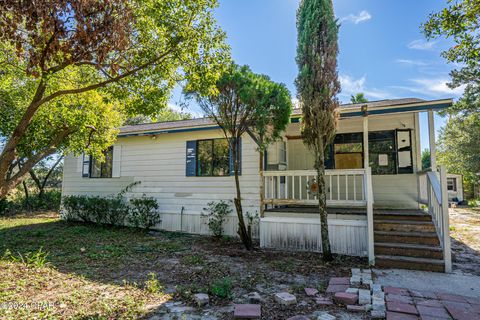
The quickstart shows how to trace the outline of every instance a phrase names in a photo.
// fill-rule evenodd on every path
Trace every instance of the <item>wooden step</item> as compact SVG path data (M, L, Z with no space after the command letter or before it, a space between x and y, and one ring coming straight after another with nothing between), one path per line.
M375 242L375 254L381 255L398 256L403 256L423 258L436 259L443 259L443 253L442 248L438 246L413 244L399 243L379 242Z
M382 231L374 231L374 240L376 244L377 242L384 243L386 242L391 243L402 243L411 244L428 245L432 245L439 246L440 244L437 234L434 232L404 232Z
M374 231L388 231L411 232L435 232L435 227L432 222L424 221L400 220L384 220L378 221L374 221Z
M375 260L375 265L378 267L390 268L407 269L429 271L440 272L444 272L445 268L444 261L442 260L423 258L419 258L400 256L380 255L376 255Z
M387 211L388 212L375 212L373 217L374 221L387 220L399 220L422 221L432 221L432 219L431 215L425 213L417 212L394 212L396 211L391 212Z

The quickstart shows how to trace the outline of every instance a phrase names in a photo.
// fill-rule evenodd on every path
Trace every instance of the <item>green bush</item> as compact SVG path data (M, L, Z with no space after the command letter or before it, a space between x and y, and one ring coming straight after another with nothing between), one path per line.
M132 199L127 203L122 196L110 197L106 197L78 195L72 196L64 196L63 203L62 217L66 220L80 220L84 222L91 222L100 224L117 225L123 225L127 222L136 227L150 228L160 222L160 214L156 211L158 208L158 202L153 198L144 196Z
M58 190L46 190L41 196L38 194L30 194L27 199L24 194L16 193L16 196L11 196L7 199L0 199L0 215L13 215L22 212L28 211L32 212L45 211L58 211L60 207L61 199L61 192Z
M211 284L209 290L211 294L219 298L223 299L230 298L232 295L232 286L233 288L232 282L230 278L226 277L226 278L214 280Z
M158 209L158 204L156 200L152 197L148 197L144 194L141 198L135 198L130 200L130 211L128 215L128 221L136 227L141 227L149 229L157 224L161 222L160 215L156 210Z
M210 231L214 237L219 238L223 235L223 224L225 221L227 216L232 213L231 205L231 201L227 202L222 200L217 202L209 202L207 208L204 208L204 213L200 214L204 217L208 219L207 222Z

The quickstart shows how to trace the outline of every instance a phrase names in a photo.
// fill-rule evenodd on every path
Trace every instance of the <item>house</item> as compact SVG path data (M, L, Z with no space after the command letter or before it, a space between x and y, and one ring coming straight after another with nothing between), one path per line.
M434 112L452 106L452 100L425 101L418 99L396 99L340 106L340 118L336 137L328 152L326 179L329 214L329 232L333 252L368 257L371 264L442 271L451 269L448 215L447 183L445 169L436 167L435 156ZM211 120L205 118L121 127L116 145L107 150L107 162L101 163L87 156L79 157L67 156L64 165L63 195L87 194L94 195L113 195L134 181L141 181L130 191L129 196L146 194L157 198L162 219L159 229L202 234L208 234L208 228L200 215L208 202L233 199L235 193L228 145L220 130ZM262 247L296 250L321 251L320 221L315 206L318 202L310 190L315 187L315 172L313 168L313 157L300 138L301 110L294 110L282 140L274 143L269 147L262 165L254 141L247 135L242 137L240 181L245 212L259 213L260 221L256 233ZM428 112L432 171L426 172L421 170L420 128L419 112ZM226 219L225 234L236 235L237 219L234 214ZM428 213L419 210L426 205Z
M448 173L447 176L447 185L449 203L450 202L456 203L463 202L464 198L463 183L463 176L459 174Z

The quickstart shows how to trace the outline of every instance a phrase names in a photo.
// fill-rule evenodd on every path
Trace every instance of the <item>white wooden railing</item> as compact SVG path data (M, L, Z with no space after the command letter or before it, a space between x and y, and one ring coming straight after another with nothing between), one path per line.
M436 228L437 233L444 253L445 268L445 272L451 272L452 269L450 235L449 224L448 198L446 178L446 171L445 166L440 166L439 173L431 171L421 173L419 176L419 197L421 202L426 199L425 203L427 204L428 211L431 216ZM425 181L422 183L422 178Z
M318 205L318 200L316 194L310 191L310 186L315 183L317 174L315 170L288 170L284 171L264 171L264 203L270 205ZM352 169L350 170L325 170L325 181L327 193L327 205L332 206L339 206L343 205L354 206L366 206L365 181L365 169Z
M325 170L325 178L327 206L365 207L367 212L368 234L368 252L370 265L374 265L374 238L373 215L373 193L371 173L371 167L365 169L331 170ZM263 171L263 205L271 206L294 205L318 205L318 200L315 192L311 192L311 187L316 181L317 174L315 170L288 170L284 171Z

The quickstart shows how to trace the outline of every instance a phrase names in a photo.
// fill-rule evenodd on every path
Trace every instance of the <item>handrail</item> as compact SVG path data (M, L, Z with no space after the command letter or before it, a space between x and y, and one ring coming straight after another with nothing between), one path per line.
M436 197L438 202L440 203L442 202L442 198L441 189L440 183L437 176L434 172L428 172L427 175L428 178L432 188L433 188L434 194Z
M446 179L446 171L445 166L440 166L439 171L439 177L436 172L427 172L427 182L428 212L432 217L444 254L445 271L450 273L452 269L451 256L451 250L450 237L449 222L448 201Z

